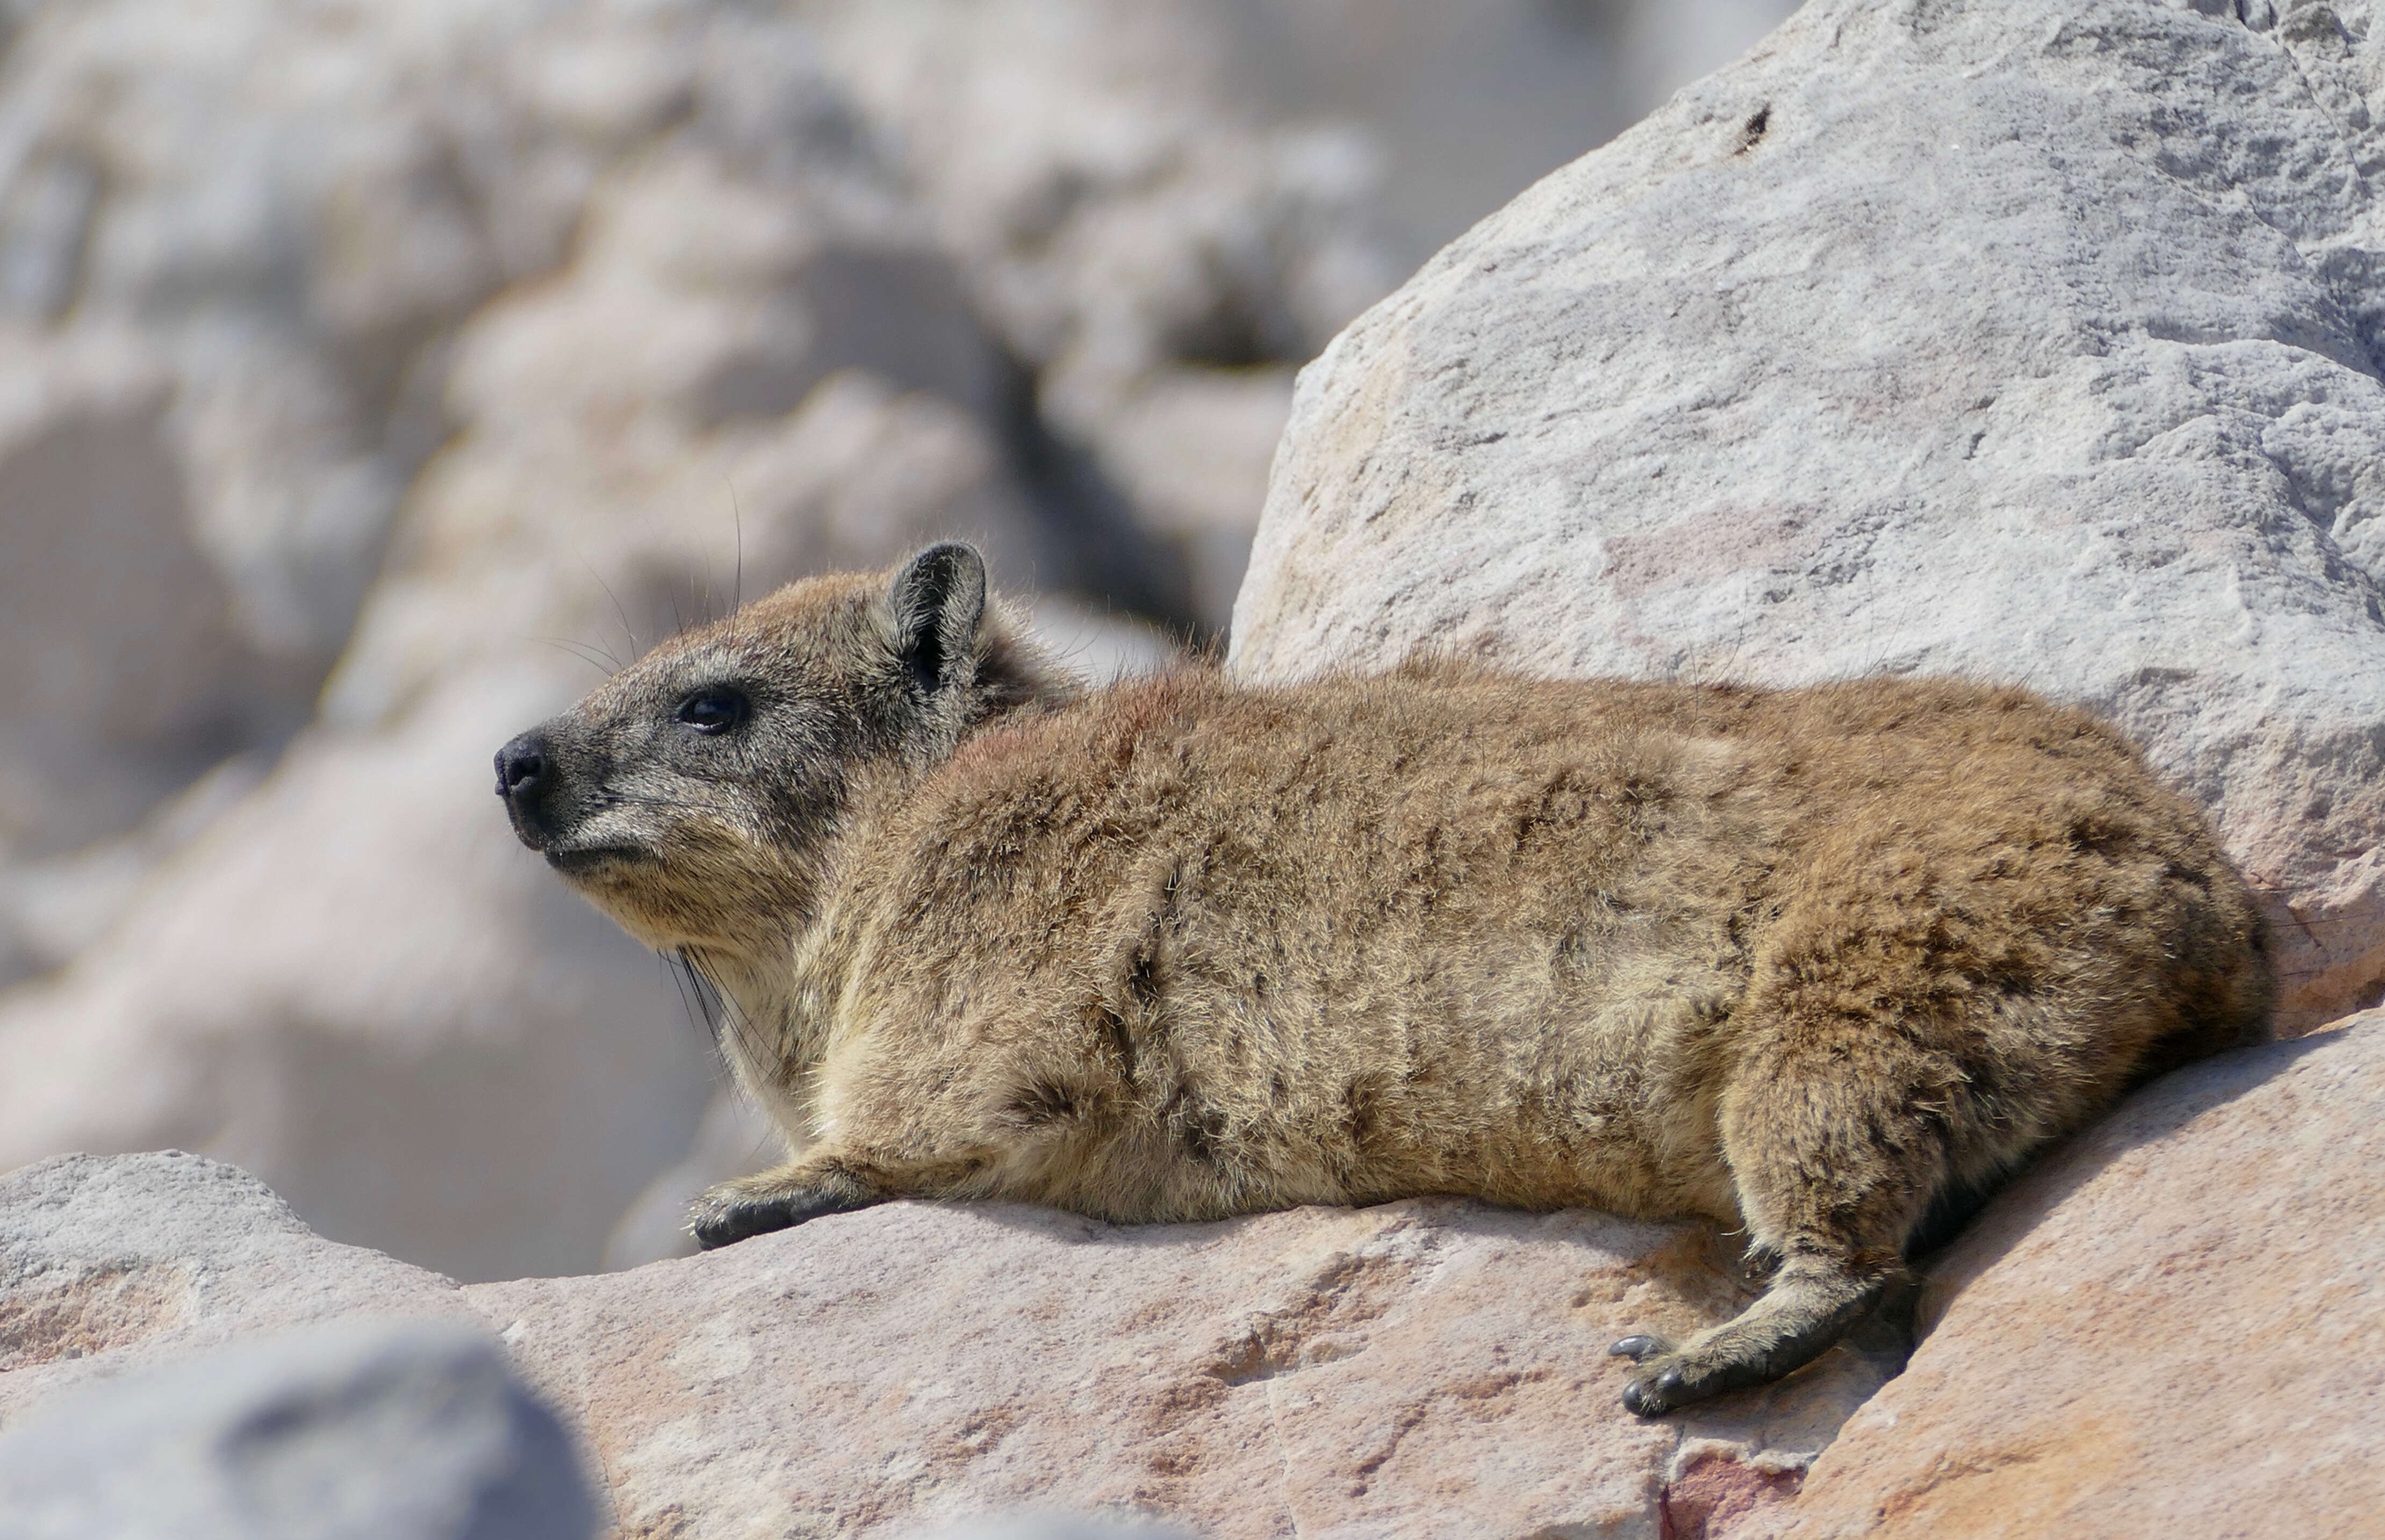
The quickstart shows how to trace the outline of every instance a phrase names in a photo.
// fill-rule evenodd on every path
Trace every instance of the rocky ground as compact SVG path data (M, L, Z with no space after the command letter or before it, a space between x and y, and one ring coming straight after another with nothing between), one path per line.
M0 528L0 921L19 982L1 1000L0 1516L67 1457L46 1425L156 1428L151 1365L365 1314L442 1318L502 1342L512 1380L446 1336L416 1342L506 1450L535 1449L538 1405L560 1416L585 1483L598 1531L646 1536L886 1534L1030 1506L1174 1520L1210 1535L1782 1536L2355 1534L2379 1511L2379 1100L2385 1080L2385 302L2377 174L2385 58L2366 3L1814 0L1760 46L1477 226L1345 328L1292 388L1291 366L1389 283L1432 181L1392 192L1374 156L1432 117L1411 104L1359 133L1288 115L1283 94L1396 85L1405 24L1338 75L1315 64L1342 6L894 3L757 7L221 7L205 29L167 6L23 6L0 78L0 290L19 320L0 361L0 494L87 513ZM2121 722L2210 813L2271 907L2295 1038L2170 1075L2043 1161L1923 1271L1910 1336L1886 1320L1782 1385L1645 1424L1616 1405L1615 1335L1713 1318L1744 1296L1717 1239L1697 1229L1425 1201L1132 1231L1025 1210L895 1205L626 1273L561 1277L668 1253L680 1197L756 1148L642 958L503 839L482 782L487 751L592 677L537 636L618 650L744 587L968 532L1111 668L1166 650L1086 597L1159 623L1216 622L1281 426L1228 665L1252 680L1455 648L1543 671L1797 681L1879 670L1955 670L2031 684ZM288 1372L401 1385L381 1338L283 1339ZM428 1442L420 1458L493 1503L512 1489ZM1484 21L1451 58L1497 59L1516 36ZM110 1380L121 1401L52 1402Z
M1624 1412L1606 1344L1633 1329L1683 1330L1733 1314L1748 1297L1711 1231L1580 1212L1531 1216L1449 1199L1280 1213L1203 1225L1120 1228L1036 1209L899 1203L621 1273L470 1285L312 1234L274 1194L235 1169L187 1154L56 1158L0 1180L0 1534L40 1496L89 1535L102 1497L61 1481L54 1396L126 1374L116 1403L66 1423L146 1429L181 1411L175 1434L229 1484L256 1481L252 1442L225 1437L240 1384L191 1410L188 1385L141 1367L292 1329L387 1316L464 1323L493 1336L526 1384L573 1430L603 1534L647 1537L904 1536L940 1522L1026 1509L1168 1519L1212 1538L1569 1535L1702 1537L2351 1534L2385 1502L2374 1414L2385 1297L2372 1283L2385 1216L2385 1011L2173 1074L2042 1162L1923 1271L1909 1364L1901 1329L1878 1321L1788 1381L1649 1422ZM426 1432L398 1445L427 1472L495 1470L547 1481L543 1446L483 1370L435 1337L430 1367L460 1378L493 1456L474 1464ZM322 1467L372 1466L388 1424L415 1428L385 1369L365 1384L398 1410L340 1420L310 1447ZM219 1380L345 1367L359 1345L286 1336L218 1362Z

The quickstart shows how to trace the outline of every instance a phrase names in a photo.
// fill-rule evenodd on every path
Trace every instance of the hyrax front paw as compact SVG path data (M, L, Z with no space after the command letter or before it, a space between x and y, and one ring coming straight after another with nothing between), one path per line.
M1679 1348L1666 1339L1652 1335L1632 1335L1617 1341L1609 1349L1610 1355L1630 1358L1642 1368L1627 1384L1620 1397L1627 1410L1639 1416L1655 1418L1733 1389L1757 1384L1773 1377L1761 1361L1751 1361L1714 1344L1701 1349L1696 1341Z
M689 1228L702 1248L709 1250L756 1236L792 1227L813 1219L859 1207L848 1198L812 1189L757 1189L735 1181L715 1186L691 1206Z
M1655 1418L1754 1380L1755 1375L1732 1375L1730 1364L1701 1364L1693 1354L1683 1351L1667 1339L1652 1335L1632 1335L1620 1340L1609 1348L1610 1355L1630 1358L1642 1369L1627 1383L1620 1398L1627 1410L1638 1416Z

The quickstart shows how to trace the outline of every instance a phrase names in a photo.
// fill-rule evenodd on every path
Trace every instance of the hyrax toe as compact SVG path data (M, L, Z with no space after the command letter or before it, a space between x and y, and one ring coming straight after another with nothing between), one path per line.
M1627 1383L1621 1396L1622 1403L1628 1410L1638 1416L1652 1418L1664 1415L1685 1402L1685 1385L1679 1369L1667 1369L1658 1373L1636 1376Z
M1609 1355L1628 1358L1637 1362L1672 1351L1672 1346L1666 1338L1646 1335L1636 1335L1624 1337L1612 1345L1608 1350Z
M1761 1366L1730 1360L1708 1363L1687 1352L1655 1352L1639 1359L1642 1370L1626 1384L1620 1398L1628 1410L1643 1417L1656 1417L1730 1390L1768 1379Z

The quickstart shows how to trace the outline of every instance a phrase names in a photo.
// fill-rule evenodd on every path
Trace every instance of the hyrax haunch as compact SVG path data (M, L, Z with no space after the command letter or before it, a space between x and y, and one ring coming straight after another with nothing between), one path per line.
M1772 1267L1768 1287L1739 1318L1678 1344L1630 1336L1627 1406L1647 1415L1786 1373L1828 1348L1870 1306L1920 1233L2153 1071L2260 1036L2272 986L2256 908L2194 808L2161 788L2115 731L2014 689L1881 679L1796 690L1536 680L1440 663L1276 689L1236 686L1205 670L1085 690L1056 671L987 593L978 554L942 544L891 575L816 578L666 644L498 755L499 784L519 838L644 943L690 960L730 1002L724 1045L740 1080L785 1129L794 1159L705 1196L693 1226L707 1247L900 1197L1014 1198L1122 1221L1191 1221L1280 1208L1457 1193L1519 1207L1711 1217Z

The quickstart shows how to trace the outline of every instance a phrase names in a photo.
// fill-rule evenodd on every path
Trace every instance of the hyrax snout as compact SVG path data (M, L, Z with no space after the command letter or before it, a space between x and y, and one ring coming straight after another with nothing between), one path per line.
M499 787L520 838L639 938L699 967L729 1001L724 1047L740 1079L785 1129L790 1163L706 1194L693 1224L707 1247L899 1197L1014 1198L1126 1221L1192 1220L1299 1205L1461 1193L1508 1205L1710 1216L1771 1266L1767 1288L1740 1317L1679 1343L1630 1336L1627 1406L1647 1415L1786 1373L1827 1348L1869 1307L1929 1224L2158 1068L2261 1036L2272 986L2257 910L2195 809L2158 786L2117 733L2018 690L1943 680L1868 680L1799 690L1536 680L1447 664L1277 688L1237 687L1206 669L1086 690L1055 669L987 591L976 553L943 544L889 575L812 578L662 647L499 755Z

